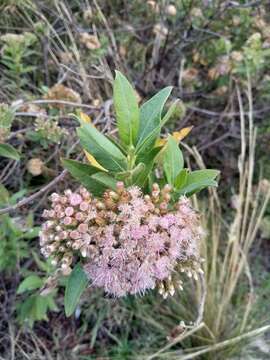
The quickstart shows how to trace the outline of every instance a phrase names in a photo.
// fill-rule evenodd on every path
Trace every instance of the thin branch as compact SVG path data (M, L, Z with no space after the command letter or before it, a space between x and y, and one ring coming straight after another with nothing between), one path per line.
M30 203L34 200L42 195L52 188L58 183L63 180L66 175L67 175L68 171L65 169L53 180L45 186L38 191L28 197L24 198L15 204L2 209L0 209L0 215L14 211L21 207Z

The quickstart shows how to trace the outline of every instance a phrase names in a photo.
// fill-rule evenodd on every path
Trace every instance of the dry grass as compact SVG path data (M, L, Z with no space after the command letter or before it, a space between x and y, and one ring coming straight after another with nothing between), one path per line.
M171 342L152 355L146 357L147 360L156 359L187 359L200 358L206 354L206 359L225 359L235 352L239 352L239 343L248 342L270 329L270 324L260 327L255 323L250 315L256 302L256 296L249 264L249 255L252 245L258 234L258 229L270 197L270 182L261 181L255 187L254 182L255 152L257 131L253 124L252 95L249 81L246 93L249 108L247 117L244 113L242 96L239 89L237 88L241 125L241 150L238 161L239 170L238 187L233 217L228 223L222 209L220 198L216 189L209 189L209 197L206 203L200 204L197 198L194 199L197 207L201 212L204 225L207 232L202 248L205 264L204 268L207 293L204 306L204 315L200 323L195 322L194 326L188 328ZM204 163L196 148L190 148L184 145L195 159L200 168L204 168ZM202 295L201 290L203 286L199 286L191 295L191 297L195 295L197 306L201 307ZM243 282L249 284L246 293L240 295L240 287ZM183 350L168 351L178 343L183 343ZM192 348L187 348L187 337L191 337ZM180 309L180 312L184 318L189 309Z

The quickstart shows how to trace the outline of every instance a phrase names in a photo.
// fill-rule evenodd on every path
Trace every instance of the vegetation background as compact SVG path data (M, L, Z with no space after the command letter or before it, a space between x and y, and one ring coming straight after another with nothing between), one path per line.
M269 156L270 125L270 1L187 0L163 1L117 0L0 0L0 291L0 359L78 359L82 360L99 359L117 360L134 359L270 359L269 335L270 257ZM111 85L115 68L128 77L137 90L138 99L141 103L166 85L174 85L172 100L179 97L181 101L163 136L172 133L180 140L190 132L181 144L188 166L195 169L205 166L221 170L220 187L193 199L201 213L207 233L202 251L205 258L205 281L199 285L185 278L185 289L166 301L153 291L140 298L111 299L90 287L73 316L67 319L63 311L64 277L53 293L40 292L53 267L39 253L38 237L42 210L46 207L49 193L77 186L61 166L61 157L84 158L75 133L76 123L70 113L83 112L104 132L114 135L115 124Z

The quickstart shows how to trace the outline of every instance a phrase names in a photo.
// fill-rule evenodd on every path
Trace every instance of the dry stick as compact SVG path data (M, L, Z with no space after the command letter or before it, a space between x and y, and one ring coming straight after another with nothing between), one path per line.
M118 66L122 66L122 62L119 55L116 41L114 35L114 34L111 28L98 3L96 0L93 0L93 2L103 23L105 27L109 37L111 41L112 47L113 52L114 50L114 54L117 64L118 62Z
M249 284L249 289L250 287L248 301L247 303L240 328L240 334L243 333L243 332L246 327L247 322L249 315L251 311L254 298L254 292L255 294L252 276L250 268L248 262L247 257L242 251L243 260L244 258L245 267L245 271Z
M206 326L203 321L203 317L206 298L207 291L206 286L205 278L203 274L200 273L199 276L201 284L201 294L200 301L198 307L198 312L197 317L194 323L194 326L188 331L181 334L177 337L171 342L159 350L154 354L147 357L147 360L150 360L156 358L156 356L160 354L174 345L180 342L194 333L198 331L202 328Z
M245 238L248 218L248 215L251 203L252 195L252 184L254 168L254 157L256 136L256 129L255 131L253 127L252 110L252 98L251 91L250 88L248 92L249 112L249 148L248 167L247 190L244 212L242 230L242 235L240 239L240 244L244 243ZM239 101L239 103L242 103L240 94L239 93L239 89L237 89L238 93Z
M53 187L59 182L64 179L65 175L66 176L68 172L65 168L65 171L64 169L60 175L59 175L53 180L45 186L38 191L28 197L24 198L18 202L14 205L6 207L7 208L0 209L0 215L13 211L23 206L28 204L40 196Z
M179 359L183 360L187 360L192 359L198 356L203 354L221 349L227 347L225 346L230 346L236 344L241 341L251 337L258 336L258 335L267 331L270 329L270 325L265 325L267 326L262 327L246 333L242 335L232 338L216 344L190 354L179 357Z
M199 273L199 277L201 282L201 296L198 308L198 313L197 318L194 324L196 325L194 326L199 326L200 323L202 323L203 319L205 303L206 299L207 291L205 278L203 274Z
M72 106L77 107L92 109L99 109L99 107L74 102L61 100L32 100L34 101L29 101L23 102L18 105L16 105L16 108L24 105L31 104L59 104Z
M241 245L245 248L244 253L247 254L249 250L249 247L251 244L247 235L248 229L248 220L251 227L251 224L249 215L251 206L252 198L252 186L254 167L254 158L256 139L256 130L253 126L252 111L252 97L250 87L248 92L249 108L249 149L248 158L246 164L246 187L245 202L242 217L241 230L241 234L239 239L239 243L235 243L240 249L236 249L240 259L234 257L234 261L232 265L232 270L238 266L238 270L235 275L232 271L229 283L229 289L228 294L233 293L235 287L243 268L243 257L240 258ZM237 87L238 92L239 104L242 107L242 102L239 90Z
M146 358L147 360L151 360L154 359L159 355L170 348L183 340L189 336L203 328L205 326L204 323L202 323L188 331L183 334L181 334L177 337L171 342L155 353L151 355Z
M239 108L241 132L241 153L239 157L238 163L240 180L239 185L239 204L237 208L237 212L233 223L230 229L232 233L228 240L235 239L240 238L241 234L242 210L242 204L244 203L244 199L246 183L246 178L244 169L245 167L246 147L245 126L245 120L244 113L240 91L237 86L237 92ZM232 257L229 257L230 254L236 254L237 249L237 245L235 240L229 242L226 248L225 256L221 272L220 279L220 284L225 284L223 287L223 292L224 294L227 285L228 279L230 273L228 269L232 268ZM219 320L221 313L222 305L219 310L219 314L217 322L217 327L218 329Z
M83 64L81 60L80 52L78 48L72 32L68 24L64 17L65 15L71 24L72 24L72 18L67 8L64 3L59 3L55 2L55 5L58 11L62 16L64 20L64 25L72 45L71 47L74 55L79 66L80 75L82 79L82 84L84 89L84 93L91 99L92 97L89 80L87 78L87 73Z

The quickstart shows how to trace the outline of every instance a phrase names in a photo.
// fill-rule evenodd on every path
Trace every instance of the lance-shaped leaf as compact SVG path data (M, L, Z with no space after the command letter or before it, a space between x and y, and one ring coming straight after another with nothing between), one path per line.
M118 71L116 71L116 75L113 86L113 97L116 114L117 125L121 142L127 146L135 144L137 137L139 126L139 109L136 94L134 90L129 82L124 75L123 75Z
M191 195L204 189L210 186L215 187L218 185L216 180L214 179L221 173L217 170L211 169L203 169L205 170L200 170L194 171L189 174L188 175L185 186L181 188L178 194L181 195L191 196Z
M137 148L141 146L145 139L148 138L151 133L161 125L161 116L164 105L170 94L172 90L172 87L166 87L160 91L154 96L142 105L140 109L140 123Z
M157 139L159 138L161 129L166 123L170 118L174 112L175 111L178 100L171 105L169 109L165 115L158 124L144 139L141 143L137 145L136 150L136 152L139 156L139 154L143 154L150 151L155 147L153 146L159 146L159 144L157 144Z
M20 294L26 291L28 291L40 288L43 285L44 281L43 279L36 275L30 275L21 282L18 289L17 288L17 293Z
M192 171L189 175L187 181L187 185L196 182L208 180L214 180L220 173L220 171L213 169L202 169L204 170L200 170Z
M68 279L65 291L64 303L66 316L71 316L73 312L74 312L82 294L85 289L86 289L88 282L87 276L79 264L73 269Z
M168 140L163 153L163 166L166 177L168 183L174 186L176 177L183 168L184 162L182 153L178 145L178 142L171 136L169 136Z
M106 189L110 188L116 190L116 180L106 173L98 171L100 170L93 166L86 164L73 160L67 159L63 159L62 162L65 168L70 172L73 177L77 180L95 196L101 196Z
M188 169L182 169L176 177L174 183L174 185L176 189L180 189L185 186L187 181L188 175Z
M0 144L0 156L12 159L18 161L20 159L20 155L14 147L8 144Z
M126 169L126 159L123 153L119 149L119 148L112 143L109 139L96 129L92 124L88 124L83 122L81 127L77 128L77 133L80 139L80 141L84 149L92 155L100 165L102 165L105 169L113 171L122 171Z
M133 179L134 184L135 184L140 187L144 187L145 186L150 173L153 167L156 158L160 151L161 151L162 147L155 147L153 150L148 153L144 154L144 156L142 156L138 157L138 161L140 164L140 161L145 164L144 169L134 176Z

